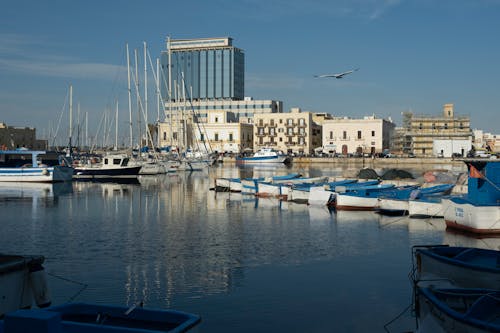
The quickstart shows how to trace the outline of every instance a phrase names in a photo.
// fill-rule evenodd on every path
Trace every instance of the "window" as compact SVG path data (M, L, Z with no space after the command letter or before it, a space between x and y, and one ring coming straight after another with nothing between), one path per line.
M279 123L282 124L283 123L283 119L279 119Z
M347 139L347 132L345 131L343 131L343 139Z
M165 132L163 132L163 140L166 140L167 138L167 133Z
M270 121L270 125L273 126L274 126L274 119L271 119Z
M220 134L216 133L214 135L214 141L219 141L219 135Z
M205 141L204 135L202 132L200 135L200 141L203 142Z
M233 140L233 133L229 133L229 141L232 142Z
M371 133L372 137L376 136L375 135L375 131L372 130Z
M259 119L259 126L263 126L263 119Z
M362 132L361 131L357 131L357 138L360 139L361 139L362 135Z
M302 118L300 118L299 121L299 125L303 126L305 124L305 120Z
M215 123L218 123L218 117L215 117Z
M421 122L419 125L419 129L422 129L423 126Z
M446 122L444 125L445 130L446 129L448 129L448 125Z
M435 123L432 123L432 129L436 129L436 127Z
M329 133L330 135L330 139L333 139L333 131L330 131Z
M291 118L287 119L287 124L291 126L292 124L293 126L293 119L289 119Z

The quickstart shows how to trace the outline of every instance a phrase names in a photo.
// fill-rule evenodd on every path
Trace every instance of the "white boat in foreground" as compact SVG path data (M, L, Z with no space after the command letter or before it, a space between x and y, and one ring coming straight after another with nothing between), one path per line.
M71 181L73 174L73 167L63 165L49 166L43 163L40 159L40 155L46 154L46 151L34 151L22 149L17 150L0 150L0 182L54 182Z
M443 200L444 214L444 218L448 227L479 234L500 233L500 160L468 159L463 161L467 164L468 170L468 191L466 196L452 196Z

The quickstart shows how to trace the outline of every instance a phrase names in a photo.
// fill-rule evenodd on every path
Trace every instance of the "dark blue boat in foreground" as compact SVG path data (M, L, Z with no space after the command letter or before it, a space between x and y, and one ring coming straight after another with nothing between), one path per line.
M426 287L418 287L417 292L418 303L416 308L420 323L417 332L434 332L438 331L451 332L500 332L500 292L495 290L487 289L461 289Z
M196 315L179 311L171 310L149 309L136 306L129 307L102 305L82 303L69 303L59 306L50 307L44 310L19 310L6 314L4 320L0 322L0 333L15 333L26 332L49 333L132 333L162 332L175 333L187 332L201 321L200 317Z

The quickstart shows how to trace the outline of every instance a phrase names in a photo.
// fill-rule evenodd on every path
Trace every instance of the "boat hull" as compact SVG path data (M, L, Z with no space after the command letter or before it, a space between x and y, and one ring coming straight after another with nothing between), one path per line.
M442 218L444 215L444 211L443 206L441 200L437 201L414 200L410 200L408 207L409 216L412 218Z
M445 210L444 217L447 227L461 230L478 234L500 234L500 205L490 205L486 206L480 205L475 205L462 199L452 199L443 199L443 206Z
M0 168L0 182L56 182L71 181L74 172L73 168L65 166L55 166L51 167L38 167L16 168Z
M408 200L402 200L392 199L380 198L377 209L379 213L386 215L392 215L396 216L407 215L409 210L409 204Z
M61 327L58 331L71 332L111 332L115 333L126 332L170 332L175 333L186 332L198 324L201 320L199 316L181 311L143 308L139 304L129 307L82 303L69 303L48 308L42 311L38 310L26 310L13 312L7 315L4 322L5 330L14 332L28 331L33 332L38 330L33 325L41 326L43 322L45 327Z
M309 194L308 203L310 205L320 205L324 206L329 205L334 202L335 198L335 192L327 190L325 190L323 186L313 186L315 187L311 187Z
M126 178L137 178L141 169L141 166L125 166L127 167L111 168L87 167L75 168L75 172L73 178L79 180L105 179Z
M336 202L335 206L337 210L374 210L378 203L378 197L363 197L345 194L337 193L336 198Z
M241 164L285 164L290 162L290 158L287 156L279 155L278 156L274 156L252 157L246 157L236 158L236 163Z
M496 267L500 252L491 250L482 250L471 248L452 247L442 246L435 249L429 248L416 249L415 254L416 264L417 280L445 280L456 286L466 288L477 288L500 289L500 268Z

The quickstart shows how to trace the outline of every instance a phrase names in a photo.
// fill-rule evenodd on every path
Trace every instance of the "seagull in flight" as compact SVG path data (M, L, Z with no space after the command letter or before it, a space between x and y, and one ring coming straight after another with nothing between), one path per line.
M333 77L337 79L340 79L344 77L344 76L352 73L359 70L359 68L357 68L352 70L351 70L336 74L332 74L316 75L314 77L318 78Z

